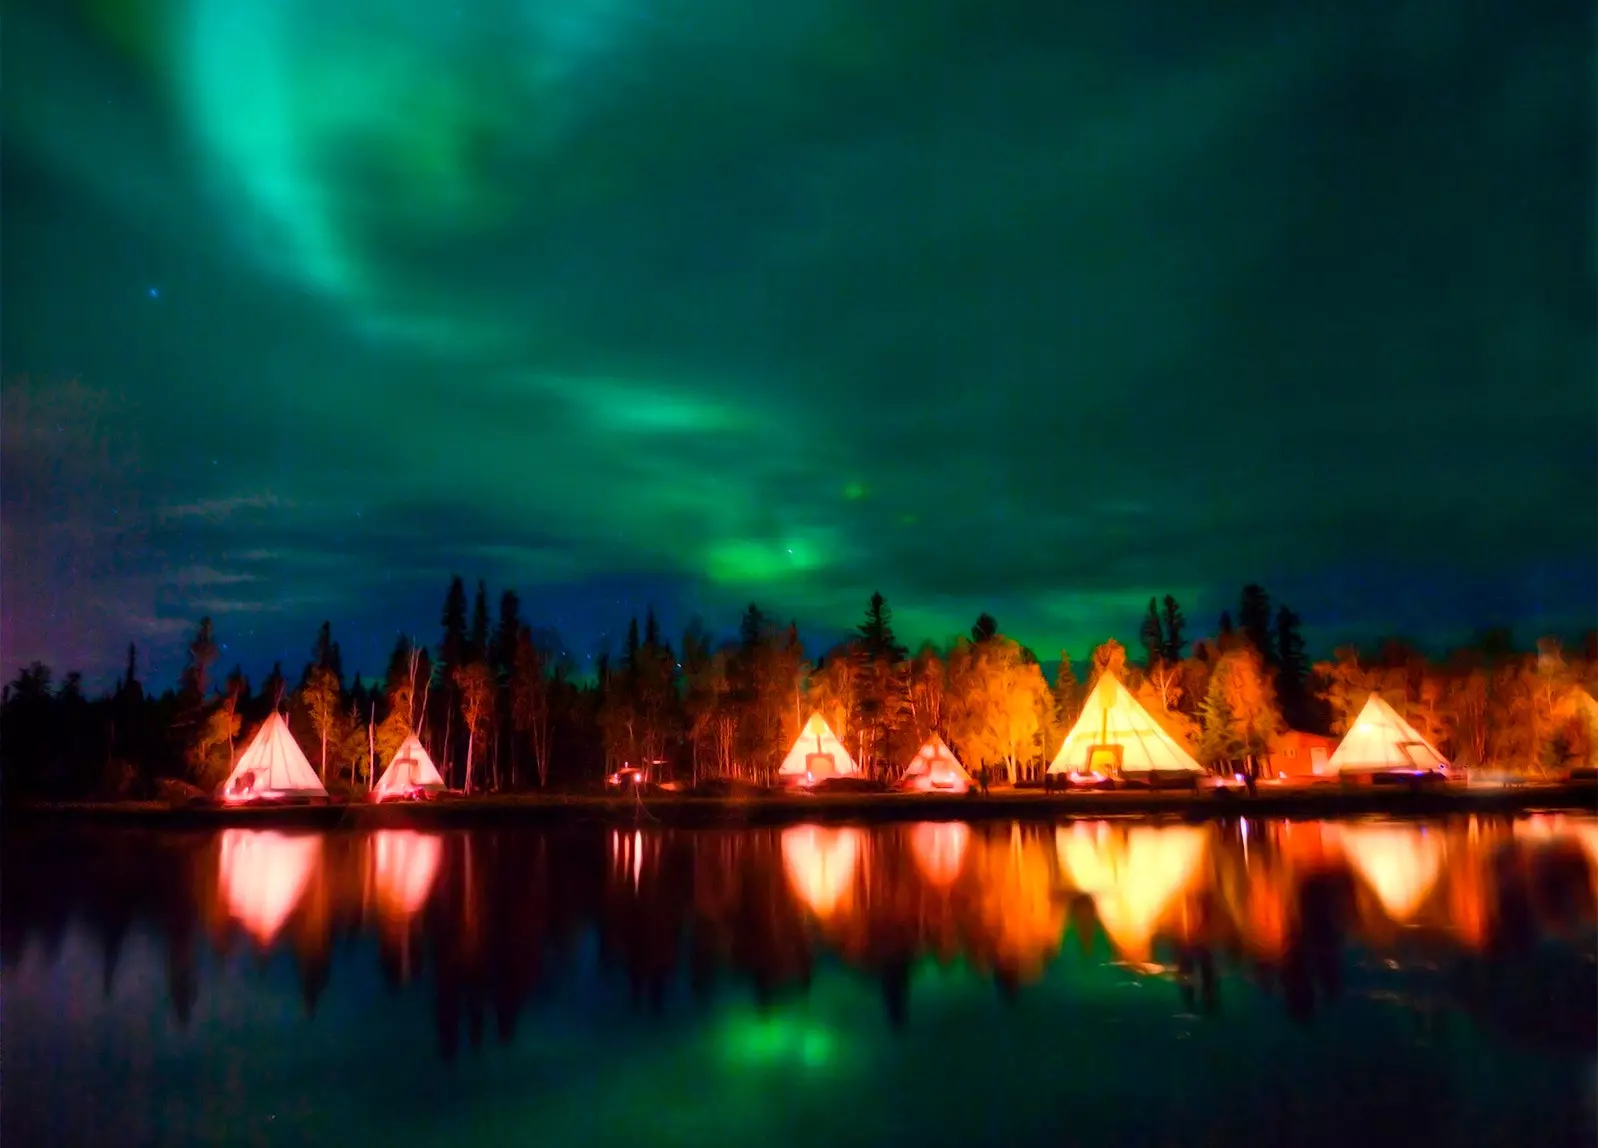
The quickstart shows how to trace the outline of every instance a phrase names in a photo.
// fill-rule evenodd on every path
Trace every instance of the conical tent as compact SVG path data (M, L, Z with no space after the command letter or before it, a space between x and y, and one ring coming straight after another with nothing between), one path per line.
M1132 774L1160 772L1203 773L1202 767L1168 732L1164 730L1113 674L1104 672L1094 686L1079 717L1048 770L1049 774L1088 772Z
M1448 761L1379 695L1372 694L1326 764L1327 773L1373 773L1395 771L1435 770L1447 767Z
M851 776L858 773L858 767L820 713L813 713L779 768L778 776L789 779L802 778L817 781L833 776Z
M433 792L443 792L448 788L417 736L413 733L406 737L371 793L374 799L402 796L417 789Z
M227 800L245 800L262 797L327 797L327 791L293 737L281 713L273 712L258 730L222 786L221 793Z
M921 748L909 764L902 778L905 787L912 790L963 793L971 786L971 778L957 758L940 736L934 733Z

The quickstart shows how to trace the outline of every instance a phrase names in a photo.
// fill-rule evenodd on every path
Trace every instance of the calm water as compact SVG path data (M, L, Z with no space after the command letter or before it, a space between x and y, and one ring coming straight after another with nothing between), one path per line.
M1592 1144L1598 1131L1594 888L1598 878L1598 819L1545 815L1510 821L1177 824L1136 821L684 831L601 827L325 834L233 829L199 834L105 831L78 837L8 834L3 846L3 1138L5 1144L785 1144L1344 1143Z

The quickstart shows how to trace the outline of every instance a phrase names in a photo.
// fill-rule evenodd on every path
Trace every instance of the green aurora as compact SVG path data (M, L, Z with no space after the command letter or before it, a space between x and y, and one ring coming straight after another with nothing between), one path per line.
M853 624L872 590L887 593L903 638L945 640L985 610L1045 658L1133 632L1149 595L1175 593L1201 629L1253 579L1305 614L1312 642L1398 630L1438 642L1494 621L1537 632L1590 625L1598 592L1598 389L1594 385L1592 10L1585 5L1247 4L1200 16L1162 6L693 0L339 0L38 0L8 14L4 184L6 660L110 671L131 638L170 676L183 630L208 611L245 665L301 657L318 620L331 617L354 667L373 669L398 628L429 638L451 573L509 586L581 651L652 602L674 629L697 613L721 628L752 598L821 641Z

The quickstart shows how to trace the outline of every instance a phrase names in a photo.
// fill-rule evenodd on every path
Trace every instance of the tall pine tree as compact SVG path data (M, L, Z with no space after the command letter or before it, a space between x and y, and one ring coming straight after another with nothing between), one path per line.
M1151 672L1163 656L1166 644L1162 626L1162 621L1156 598L1150 597L1148 604L1146 614L1141 626L1139 635L1141 644L1145 652L1145 668Z
M1273 636L1270 598L1266 591L1256 583L1245 586L1241 594L1238 623L1243 635L1260 655L1266 665L1275 667L1277 660Z
M1173 667L1183 659L1186 642L1184 635L1186 620L1176 599L1168 594L1163 598L1164 660Z

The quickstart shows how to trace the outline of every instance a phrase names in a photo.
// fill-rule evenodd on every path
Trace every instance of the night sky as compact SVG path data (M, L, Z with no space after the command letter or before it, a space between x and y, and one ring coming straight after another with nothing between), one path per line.
M800 623L814 649L855 623L872 589L888 594L902 639L947 639L985 609L1046 659L1135 631L1148 596L1173 592L1201 630L1254 579L1304 614L1314 653L1335 639L1398 631L1437 644L1504 621L1524 637L1591 624L1598 611L1598 384L1595 380L1593 7L1589 1L1301 0L1210 5L843 0L26 0L7 10L3 187L4 673L35 657L104 681L130 638L145 646L151 679L170 681L196 616L215 617L228 665L302 664L319 620L332 618L349 669L378 670L398 628L433 642L450 574L518 588L530 616L558 628L579 660L651 602L674 633L695 613L728 630L750 598Z

